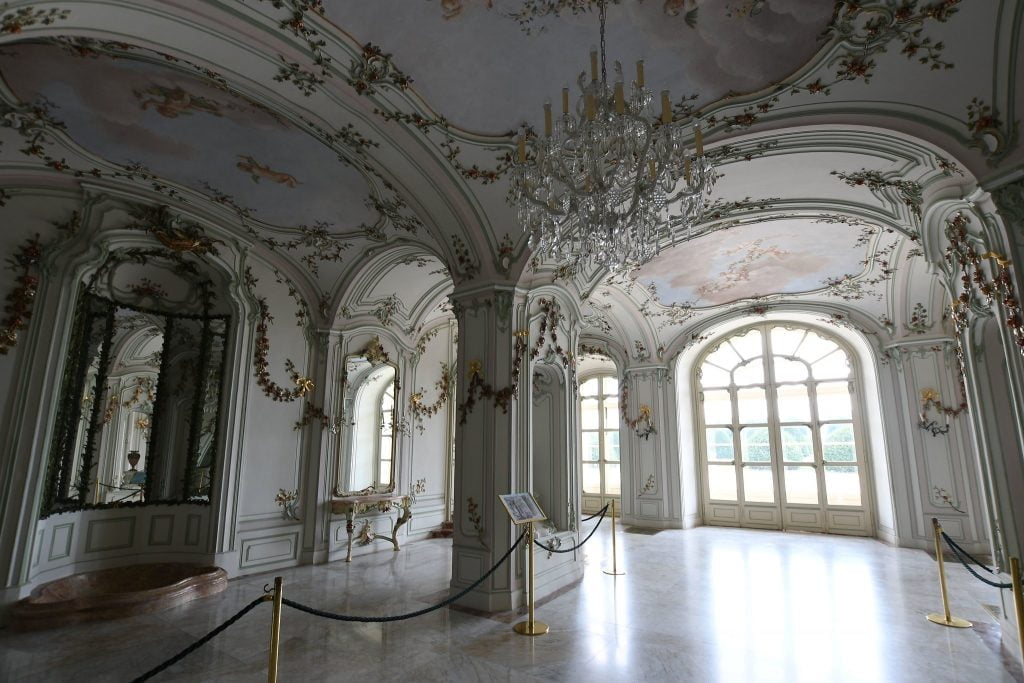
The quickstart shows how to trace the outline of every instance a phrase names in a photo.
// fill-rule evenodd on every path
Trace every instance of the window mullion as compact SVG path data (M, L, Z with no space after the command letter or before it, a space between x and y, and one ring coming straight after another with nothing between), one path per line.
M784 489L781 441L781 427L779 419L777 401L777 385L775 379L773 356L773 350L770 338L770 324L765 324L760 328L762 333L762 358L765 381L765 397L767 402L770 455L770 463L774 481L775 497L780 509L783 502L782 494Z

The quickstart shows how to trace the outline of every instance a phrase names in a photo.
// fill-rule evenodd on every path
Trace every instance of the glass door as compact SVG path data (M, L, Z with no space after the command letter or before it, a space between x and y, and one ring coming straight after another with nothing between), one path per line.
M582 456L581 471L583 513L592 514L621 495L621 473L619 435L619 411L618 382L616 376L606 375L591 378L580 384L581 432L581 452Z
M860 454L854 385L849 353L835 341L812 329L774 324L766 324L740 331L712 348L699 366L700 420L703 433L704 508L706 523L756 527L861 534L871 533L865 493L865 470Z

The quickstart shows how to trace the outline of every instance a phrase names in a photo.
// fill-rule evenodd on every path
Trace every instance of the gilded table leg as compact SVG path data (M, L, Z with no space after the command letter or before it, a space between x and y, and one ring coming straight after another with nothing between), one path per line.
M402 514L397 517L393 527L392 538L391 538L396 552L400 550L398 540L398 530L412 518L411 506L403 508Z
M351 562L352 554L352 547L354 527L354 519L355 513L354 508L350 508L346 513L346 529L348 538L347 545L347 555L345 561L347 562Z

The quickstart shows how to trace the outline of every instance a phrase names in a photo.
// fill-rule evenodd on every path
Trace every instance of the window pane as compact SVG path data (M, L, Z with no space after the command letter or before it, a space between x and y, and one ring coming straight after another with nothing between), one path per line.
M599 460L600 453L599 446L599 432L582 432L582 459L585 461L595 461Z
M778 406L779 422L809 422L811 418L810 403L806 385L782 385L777 388Z
M828 505L846 505L857 506L861 505L860 486L857 466L825 466L825 483Z
M600 494L600 469L601 465L596 463L584 463L581 470L582 486L584 493Z
M580 394L583 396L595 396L599 394L599 378L593 378L583 382L580 386Z
M852 419L852 407L849 392L848 381L821 383L816 386L819 421Z
M825 338L814 332L809 331L805 339L799 348L796 355L811 363L818 361L826 355L839 347L831 340Z
M788 504L818 504L816 472L814 468L809 466L785 466L784 471L785 497Z
M792 330L781 327L773 327L770 334L773 353L792 356L805 335L806 331L802 329L796 329Z
M717 350L707 356L706 361L709 361L725 369L730 370L742 361L742 360L736 353L729 344L724 343L719 346Z
M734 460L734 450L732 429L726 428L709 428L706 430L707 456L709 461L724 461L729 462Z
M618 396L618 381L616 377L605 377L603 380L603 393L606 395L611 395Z
M755 356L761 356L763 344L761 332L757 329L752 329L740 336L734 336L729 341L737 352L745 359L749 359Z
M707 391L703 392L703 399L705 420L705 424L732 424L732 407L728 390L719 390L717 391Z
M852 423L839 423L835 424L822 425L820 433L824 460L834 462L856 462L855 446Z
M767 427L745 427L740 430L742 457L745 462L770 462L771 458L771 452L769 438L769 431Z
M620 457L619 442L619 434L618 429L614 431L609 431L604 433L605 445L605 451L604 456L606 460L613 461L619 461Z
M764 502L769 503L774 502L773 479L771 466L748 466L743 468L744 492L744 499L749 502Z
M603 400L604 416L604 423L603 427L606 429L617 428L619 421L618 411L619 411L618 397L608 397Z
M728 386L730 382L730 373L709 363L704 363L701 367L700 375L701 387L715 387Z
M812 462L814 458L811 428L806 426L782 426L781 433L783 460L790 462Z
M773 362L776 382L802 381L808 378L808 373L806 364L800 361L792 360L779 356L773 356Z
M752 424L767 423L767 405L765 395L765 390L762 388L745 388L737 390L738 414L740 423Z
M843 350L837 349L812 365L812 373L816 379L836 379L849 377L850 373L850 368L848 356Z
M720 500L737 501L737 491L735 471L735 467L731 465L717 465L709 464L708 471L709 497L716 500Z
M581 425L583 429L595 429L599 428L598 399L585 399L581 401Z
M605 464L605 494L612 495L621 495L620 474L620 464Z
M760 356L736 368L733 373L733 382L737 385L763 384L764 380L763 362Z

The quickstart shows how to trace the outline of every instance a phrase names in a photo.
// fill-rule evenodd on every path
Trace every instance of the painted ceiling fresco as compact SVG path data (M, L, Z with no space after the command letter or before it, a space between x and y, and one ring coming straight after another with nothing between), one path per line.
M859 231L844 224L815 223L813 219L786 219L730 228L676 246L667 250L635 272L638 282L649 289L653 287L659 302L666 305L678 304L706 307L721 305L741 299L777 294L793 294L823 289L828 279L863 272L866 255Z
M448 117L453 124L475 132L501 134L526 121L538 124L544 97L556 102L561 88L576 81L578 74L589 66L589 49L599 41L597 11L551 10L567 3L514 0L432 0L416 2L405 0L326 0L326 15L361 43L373 42L392 54L395 65L414 79L413 87L438 112ZM635 60L645 59L647 87L670 89L676 102L684 95L697 94L696 105L712 102L731 92L755 92L790 75L807 62L821 46L818 38L832 16L833 4L822 0L624 0L609 6L607 36L609 79L615 59L622 62L627 82L632 81Z
M305 133L256 105L170 68L134 60L76 56L58 46L29 44L6 48L0 58L0 74L14 94L25 103L44 98L53 104L53 116L65 124L67 133L86 150L121 165L140 163L158 175L201 191L208 191L207 184L233 197L237 203L252 210L253 217L268 223L289 226L327 221L343 229L377 221L377 214L363 205L370 190L359 172L339 161L336 154Z

